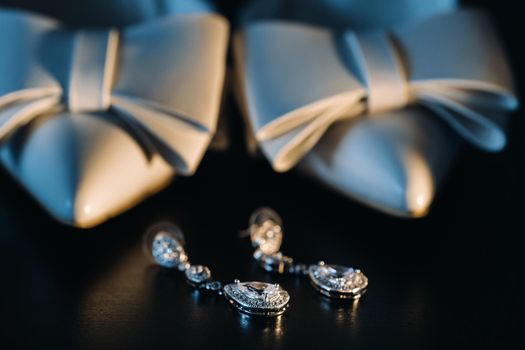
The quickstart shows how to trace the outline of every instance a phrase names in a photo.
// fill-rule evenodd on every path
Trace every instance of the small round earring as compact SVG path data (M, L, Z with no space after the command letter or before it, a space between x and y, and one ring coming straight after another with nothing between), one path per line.
M286 273L300 275L307 275L313 287L323 295L331 298L346 299L358 299L366 292L368 285L368 279L359 269L338 265L326 264L322 261L317 264L311 265L294 263L294 259L283 254L280 250L283 238L282 218L271 208L263 207L254 211L249 220L249 228L242 232L242 236L249 235L255 251L253 257L265 271L276 273Z
M181 230L175 225L171 223L162 223L153 226L145 234L143 244L146 255L156 264L162 267L170 269L176 268L184 273L188 284L195 288L211 291L224 296L229 303L239 311L251 315L272 317L281 315L286 311L289 305L290 296L280 285L256 281L250 282L241 282L237 280L223 287L221 282L213 280L211 272L208 266L191 264L185 249L185 241Z

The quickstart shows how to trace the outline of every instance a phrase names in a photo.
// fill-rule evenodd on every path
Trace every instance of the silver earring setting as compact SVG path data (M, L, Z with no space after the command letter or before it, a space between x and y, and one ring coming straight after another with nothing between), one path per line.
M308 275L310 282L321 294L330 298L345 299L358 299L365 293L368 286L368 279L359 269L338 265L326 264L322 261L317 264L311 265L294 263L294 259L283 254L280 250L283 237L282 221L279 215L273 210L269 208L260 208L253 213L250 218L249 227L245 232L250 237L252 244L256 250L253 255L254 259L259 263L262 268L269 272L280 273L287 273L299 275Z
M223 287L222 283L212 279L211 271L207 266L191 264L184 248L184 237L181 231L175 224L165 223L153 226L146 234L144 238L145 253L159 266L171 269L175 268L184 273L188 284L195 288L211 291L224 296L229 303L239 311L251 315L272 317L281 315L286 311L289 305L290 296L280 285L261 282L241 282L237 280Z

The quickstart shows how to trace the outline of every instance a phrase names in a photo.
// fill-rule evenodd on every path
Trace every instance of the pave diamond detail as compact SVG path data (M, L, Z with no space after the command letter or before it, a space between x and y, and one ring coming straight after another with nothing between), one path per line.
M337 265L331 265L320 263L317 265L312 265L309 269L308 273L311 281L320 292L330 297L349 298L358 298L365 292L368 285L368 278L359 270L348 267Z
M177 240L167 233L161 232L156 234L153 240L151 248L153 257L156 262L161 266L169 268L172 268L184 263L188 260L188 258L181 244Z
M211 279L211 272L209 268L203 265L192 265L187 269L185 271L185 275L188 281L193 284L200 284L206 282Z
M252 229L251 235L251 239L254 245L263 253L267 255L273 254L279 251L282 243L283 236L282 229L280 225L271 220L266 220L259 226Z
M232 305L238 309L249 314L269 316L276 316L282 314L288 306L290 296L283 288L276 284L271 284L263 282L237 282L229 284L224 287L225 295Z
M264 255L269 255L277 253L280 249L282 242L283 236L281 219L275 211L269 208L260 208L252 214L250 221L250 236L253 246L259 249Z

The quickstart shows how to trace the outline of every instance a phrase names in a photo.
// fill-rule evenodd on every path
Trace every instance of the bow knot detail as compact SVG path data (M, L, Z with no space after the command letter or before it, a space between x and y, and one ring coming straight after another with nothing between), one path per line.
M104 111L108 110L111 104L111 96L112 80L115 73L116 62L119 43L119 33L115 30L96 30L94 31L79 31L74 34L74 38L72 58L69 80L69 85L67 91L67 107L72 112L89 112Z
M235 47L238 62L244 62L240 68L249 120L263 152L270 160L275 170L286 171L298 163L319 141L331 125L340 121L362 117L387 117L390 112L412 105L422 108L443 119L449 126L470 143L484 150L497 151L504 147L506 138L503 126L505 114L517 108L518 102L513 91L511 75L505 56L489 20L481 13L473 11L459 11L434 17L430 19L394 28L388 31L348 31L335 33L323 28L275 21L261 22L248 26L236 40Z
M195 171L215 131L217 122L223 85L228 25L222 17L211 14L170 16L157 21L129 27L119 31L113 29L76 31L68 30L52 19L19 11L8 10L0 12L0 78L0 142L24 125L41 116L62 112L70 114L97 114L108 118L108 122L117 121L144 149L146 155L158 154L180 173L188 175Z
M409 88L405 71L404 70L403 63L397 48L388 34L382 31L361 33L346 32L343 37L344 42L349 54L353 53L358 72L362 72L363 76L359 78L365 83L367 90L367 111L371 115L389 110L406 107L409 103Z

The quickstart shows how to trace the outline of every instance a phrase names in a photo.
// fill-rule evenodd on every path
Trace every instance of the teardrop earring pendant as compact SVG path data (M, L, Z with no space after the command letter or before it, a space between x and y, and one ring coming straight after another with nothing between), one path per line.
M323 295L330 298L343 299L358 299L366 292L368 285L368 279L359 269L338 265L326 264L322 261L316 264L310 265L295 263L293 258L283 254L280 250L283 239L283 231L282 218L271 208L258 208L251 216L249 222L249 228L240 234L249 235L255 251L253 256L263 269L269 272L284 274L307 275L314 288Z
M272 317L281 315L288 309L290 296L280 285L256 281L248 282L242 282L236 280L232 283L223 286L221 282L212 279L211 271L207 266L191 264L185 249L185 241L182 232L176 225L169 223L164 223L153 226L145 233L143 246L146 254L155 264L168 269L177 269L185 274L186 282L193 287L223 295L228 302L239 311L250 315Z

